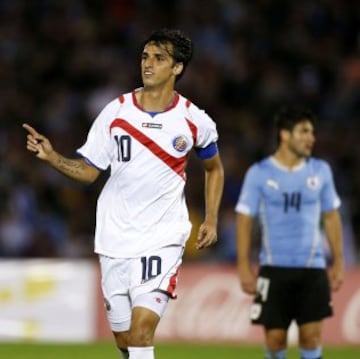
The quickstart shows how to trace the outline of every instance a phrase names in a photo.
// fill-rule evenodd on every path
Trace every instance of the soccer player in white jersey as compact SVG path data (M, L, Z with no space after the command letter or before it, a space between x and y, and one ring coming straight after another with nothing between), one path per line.
M330 288L337 291L343 282L344 266L342 244L342 227L339 212L340 200L335 189L331 170L327 162L311 156L315 138L314 130L315 118L311 110L295 107L289 107L280 109L275 117L278 146L274 154L254 164L248 169L236 207L237 217L238 269L242 288L245 292L254 296L254 301L251 311L251 319L254 324L260 324L264 326L266 346L265 358L286 359L287 333L290 323L295 320L299 328L299 337L300 353L302 359L318 359L322 357L321 338L322 319L332 315ZM259 261L260 265L259 274L254 270L250 261L250 252L252 232L256 216L260 222L262 235ZM332 252L332 267L329 281L326 270L326 262L322 244L320 224L321 222Z
M66 158L54 150L48 139L26 123L22 126L28 131L27 149L65 175L85 183L91 183L110 166L111 173L98 199L95 238L95 252L99 255L102 275L102 286L109 322L118 347L124 358L137 359L154 359L154 335L156 328L170 298L174 298L178 272L182 259L183 250L191 229L184 193L186 177L185 168L189 152L193 148L202 160L205 174L205 218L199 230L196 247L200 249L210 246L217 241L217 225L218 211L223 189L223 168L216 143L218 135L215 124L207 114L174 90L176 81L181 77L192 56L193 47L192 41L178 30L163 29L152 33L144 43L141 60L141 70L143 86L110 102L97 117L90 129L86 143L77 150L81 158L73 159Z

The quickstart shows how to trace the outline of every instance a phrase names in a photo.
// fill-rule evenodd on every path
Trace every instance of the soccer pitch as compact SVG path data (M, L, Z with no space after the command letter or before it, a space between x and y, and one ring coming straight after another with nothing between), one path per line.
M0 343L0 358L23 359L76 359L121 358L112 342L100 342L102 343L80 344L42 344L20 343ZM157 343L155 351L157 359L239 359L243 358L248 359L259 359L263 358L263 349L258 347L227 345L188 344L188 343L171 344ZM340 348L324 348L324 358L329 359L337 359L341 358L352 359L360 359L360 347L342 347ZM290 348L288 355L288 359L299 359L298 351L294 348Z

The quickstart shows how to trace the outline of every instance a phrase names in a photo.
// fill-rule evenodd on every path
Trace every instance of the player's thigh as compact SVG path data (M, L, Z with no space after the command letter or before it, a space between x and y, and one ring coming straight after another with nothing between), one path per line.
M175 293L179 268L182 262L182 257L184 248L181 246L169 246L153 250L146 255L139 258L134 258L132 261L130 270L131 274L130 295L133 302L136 302L137 296L148 293L155 292L159 292L166 293L171 298L177 298Z
M303 269L304 273L302 281L301 290L298 294L299 305L296 320L299 326L307 323L318 322L327 317L331 316L333 312L331 304L331 292L327 273L325 269Z
M105 305L107 317L110 325L111 330L116 333L126 332L130 329L131 315L132 311L130 298L126 295L122 295L114 294L105 299L106 303Z
M293 302L292 293L289 286L291 282L289 273L285 270L274 267L270 267L261 267L257 283L257 292L251 310L251 319L253 324L261 324L268 329L287 329L292 319L292 312L291 303Z
M153 345L153 340L157 326L166 308L169 298L167 294L160 292L155 291L143 294L136 296L133 305L131 323L129 335L129 346L149 346Z
M130 298L128 294L129 272L130 261L127 259L121 259L111 258L104 256L100 256L100 265L102 276L101 282L106 312L111 329L114 333L128 331L130 327L131 313L132 308Z
M133 312L132 310L133 315L136 308L145 308L153 312L160 318L162 317L165 311L169 301L170 297L166 293L157 291L156 290L148 293L141 294L135 297L132 303Z

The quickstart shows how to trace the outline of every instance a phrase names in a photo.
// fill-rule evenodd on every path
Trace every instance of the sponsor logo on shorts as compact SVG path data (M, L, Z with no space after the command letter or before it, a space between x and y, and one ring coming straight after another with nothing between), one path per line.
M250 313L250 317L252 320L256 320L260 317L262 309L262 308L261 304L255 303L251 306Z

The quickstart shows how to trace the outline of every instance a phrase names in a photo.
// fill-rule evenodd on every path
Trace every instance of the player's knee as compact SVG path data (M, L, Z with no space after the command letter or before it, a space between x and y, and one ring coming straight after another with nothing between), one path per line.
M287 341L286 332L282 333L283 332L276 332L274 333L267 333L266 338L266 342L267 346L272 352L276 352L285 349L287 345Z
M153 346L153 340L156 327L157 321L155 322L150 318L146 316L141 316L135 315L133 319L129 334L129 346L139 347L148 346Z
M140 347L145 347L154 345L153 344L154 332L151 327L143 326L137 326L133 328L132 329L129 336L129 346Z
M320 344L321 332L320 325L312 325L308 324L310 325L304 325L300 327L299 338L300 346L305 349L312 349L317 348Z
M139 347L148 346L152 346L156 328L158 324L160 319L159 315L145 307L134 307L132 314L132 318L129 335L129 346Z
M312 349L317 348L320 344L320 335L317 333L304 333L300 336L299 343L300 341L300 346L305 349Z

